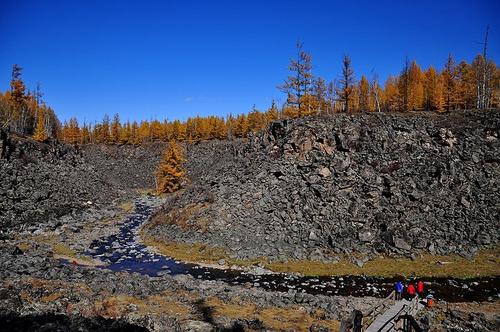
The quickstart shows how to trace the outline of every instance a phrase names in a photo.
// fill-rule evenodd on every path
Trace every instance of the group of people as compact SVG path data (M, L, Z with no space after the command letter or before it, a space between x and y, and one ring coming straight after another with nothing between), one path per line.
M416 288L413 283L409 283L405 292L405 287L401 281L397 281L395 284L395 290L396 300L401 300L403 297L403 292L408 300L414 299L413 298L418 295L419 297L423 299L424 297L424 284L420 279L416 284Z

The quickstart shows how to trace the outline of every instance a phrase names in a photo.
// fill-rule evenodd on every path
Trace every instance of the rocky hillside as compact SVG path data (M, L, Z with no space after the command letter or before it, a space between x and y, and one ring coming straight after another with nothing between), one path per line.
M0 230L36 229L38 224L57 225L57 218L66 215L75 215L80 211L89 207L104 206L116 199L123 199L137 195L137 189L154 187L153 171L159 159L162 145L154 145L136 148L129 146L102 146L74 147L53 142L46 144L21 137L2 133L0 141L0 210Z
M201 242L226 248L233 257L244 258L264 255L276 259L316 259L328 261L341 254L356 252L368 257L382 253L408 256L421 251L440 254L458 253L469 256L481 247L498 243L499 234L497 230L500 213L500 111L485 112L458 112L451 114L361 114L277 121L267 131L245 141L205 142L187 148L190 187L172 198L155 219L159 224L149 234L167 241Z
M165 143L153 143L141 146L136 146L124 145L120 146L114 145L91 145L85 146L84 153L84 158L86 163L93 166L98 172L104 181L112 185L115 190L127 191L141 189L149 189L155 187L154 171L159 163L160 157L165 147Z

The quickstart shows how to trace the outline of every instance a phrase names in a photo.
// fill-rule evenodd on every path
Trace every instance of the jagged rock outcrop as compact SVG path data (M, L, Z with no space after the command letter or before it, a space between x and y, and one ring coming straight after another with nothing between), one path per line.
M234 257L245 258L265 255L277 259L334 259L337 254L360 252L369 256L380 253L408 255L421 251L440 254L458 253L469 256L481 247L498 243L499 235L497 229L500 212L500 111L484 112L458 112L450 114L421 113L407 114L359 114L277 121L264 133L250 137L247 141L205 142L188 147L188 168L192 186L171 199L158 217L171 220L154 228L152 235L168 240L205 243L226 248Z

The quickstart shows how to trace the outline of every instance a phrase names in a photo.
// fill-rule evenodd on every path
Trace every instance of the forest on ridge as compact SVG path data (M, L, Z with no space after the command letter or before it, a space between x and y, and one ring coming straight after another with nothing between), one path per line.
M464 61L456 62L451 53L440 70L433 66L423 69L414 61L406 59L400 74L388 76L384 84L379 83L377 76L369 77L362 75L358 80L353 70L350 57L346 55L342 60L342 70L338 78L330 82L313 74L312 56L305 51L301 43L297 43L296 57L289 62L290 74L278 88L286 95L286 102L279 106L274 100L267 110L260 110L255 107L247 114L202 117L198 116L189 118L185 121L175 120L128 121L122 122L118 113L111 118L106 114L101 122L80 124L74 116L63 123L59 121L54 110L43 101L43 95L39 85L32 91L28 90L22 78L22 69L18 64L13 65L10 90L0 94L0 128L31 136L36 140L41 141L51 138L71 144L140 144L157 140L192 141L246 137L249 133L260 131L274 120L340 112L367 112L452 111L460 109L487 109L500 107L500 70L492 60L487 58L485 53L477 55L471 63Z

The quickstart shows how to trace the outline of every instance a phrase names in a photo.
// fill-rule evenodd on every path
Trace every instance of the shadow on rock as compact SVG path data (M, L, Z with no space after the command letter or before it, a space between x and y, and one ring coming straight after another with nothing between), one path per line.
M128 323L122 320L107 319L100 317L87 318L79 316L70 316L59 314L27 315L23 316L13 312L2 312L0 315L0 330L13 332L20 331L31 331L35 332L48 331L58 331L62 332L71 331L80 331L91 332L104 331L109 332L113 331L140 332L146 332L150 330L140 326Z

